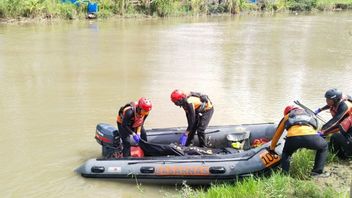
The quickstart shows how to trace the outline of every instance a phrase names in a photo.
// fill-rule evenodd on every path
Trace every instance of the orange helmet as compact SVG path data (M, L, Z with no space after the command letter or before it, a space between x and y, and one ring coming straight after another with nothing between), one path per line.
M152 108L152 103L149 99L142 97L141 97L138 102L138 107L144 110L144 111L149 112Z
M295 109L300 109L298 107L293 105L288 105L290 106L286 106L284 110L284 115L286 115L290 113L290 111L294 110Z
M175 89L177 90L174 90L171 94L171 101L174 102L174 103L183 99L186 98L186 94L182 91Z

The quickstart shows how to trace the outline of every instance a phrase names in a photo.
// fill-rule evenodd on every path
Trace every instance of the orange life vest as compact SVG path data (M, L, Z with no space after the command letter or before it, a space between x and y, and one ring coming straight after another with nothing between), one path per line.
M343 118L340 122L340 126L343 128L344 132L347 132L352 126L352 102L348 100L343 100L345 101L341 101L346 103L348 107L348 110L346 112L344 117ZM333 109L335 113L336 115L336 108Z
M132 102L120 108L117 118L117 122L121 124L122 124L123 118L124 117L127 110L132 109L133 111L134 116L132 122L133 120L132 127L133 128L137 128L143 125L144 120L146 115L140 115L140 114L136 112L137 104L136 102Z
M190 96L187 98L187 102L190 103L192 103L194 105L194 109L198 112L201 113L208 110L212 108L213 106L210 100L209 100L206 102L202 102L200 98L201 97L194 96Z
M345 113L348 113L350 116L352 113L352 106L351 108L352 102L348 96L344 96L341 101L340 101L338 105L330 107L330 109L329 109L332 116L334 117L337 113L337 108L339 107L340 103L345 102L349 108L347 112Z

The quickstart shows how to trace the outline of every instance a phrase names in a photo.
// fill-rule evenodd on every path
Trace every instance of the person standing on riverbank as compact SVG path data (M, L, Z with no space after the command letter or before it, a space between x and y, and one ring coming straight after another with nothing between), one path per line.
M199 147L206 147L205 136L205 131L212 117L214 110L212 103L207 95L201 94L197 92L190 92L189 94L185 94L183 91L175 89L171 94L171 100L175 105L183 108L186 114L188 125L185 133L181 136L180 140L180 144L185 146L189 146L193 139L196 132L197 132L199 141Z
M290 163L290 159L294 152L301 148L316 150L315 162L313 168L311 172L311 176L317 176L323 174L323 171L327 157L328 151L328 145L326 141L321 137L317 134L317 130L318 122L316 118L304 110L295 106L287 106L284 110L284 116L280 122L277 128L268 151L274 154L277 143L285 129L287 130L287 136L283 150L282 154L281 165L282 169L285 173L289 173Z
M321 113L319 112L329 109L332 117L327 123L322 126L321 133L324 137L329 134L333 134L330 139L330 146L334 153L335 151L337 155L340 159L345 159L352 156L352 100L351 96L343 95L341 91L337 89L333 88L326 91L325 96L327 104L324 107L316 109L315 114Z
M143 97L137 102L132 102L127 104L120 108L118 113L117 120L117 124L121 139L123 144L123 148L122 152L124 157L127 157L131 155L130 152L131 145L129 140L130 135L132 135L135 142L138 143L142 139L147 142L147 136L144 127L143 128L144 123L152 108L152 104L150 100Z

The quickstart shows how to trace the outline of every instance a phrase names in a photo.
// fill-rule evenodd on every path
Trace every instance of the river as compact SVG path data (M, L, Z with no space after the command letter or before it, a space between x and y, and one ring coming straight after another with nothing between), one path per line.
M174 195L177 191L174 186L139 185L111 180L82 178L73 171L88 159L100 156L100 148L94 139L96 123L104 122L114 124L118 107L145 95L153 101L153 109L145 124L145 128L155 128L187 125L184 112L170 102L170 93L176 88L188 91L198 91L206 93L214 103L215 111L210 125L272 122L280 121L285 106L297 99L313 109L325 104L324 94L327 89L336 87L352 95L352 12L347 12L305 15L245 16L175 18L161 19L118 19L95 21L81 21L27 24L0 24L0 131L1 135L0 146L1 167L0 196L6 197L162 197ZM328 113L321 113L328 118Z

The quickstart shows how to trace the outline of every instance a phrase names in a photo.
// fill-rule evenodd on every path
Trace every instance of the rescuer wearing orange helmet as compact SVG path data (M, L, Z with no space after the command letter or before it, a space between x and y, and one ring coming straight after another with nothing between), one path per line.
M180 140L180 144L185 146L189 146L194 138L195 132L197 132L199 141L199 147L206 147L205 136L205 131L210 121L213 114L214 110L212 103L208 97L209 96L196 92L191 92L187 94L180 90L175 89L171 94L171 101L177 106L182 107L185 111L187 119L188 125L186 132L181 135Z
M132 102L127 104L120 108L117 118L117 122L118 128L123 145L123 156L126 157L130 156L130 149L131 145L129 139L130 135L132 135L135 142L139 144L140 138L147 142L147 136L143 124L152 108L152 103L149 99L142 97L136 102Z

